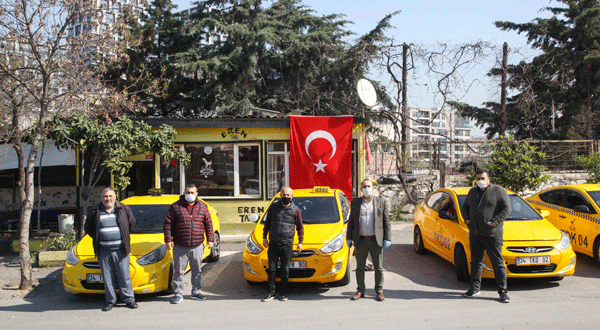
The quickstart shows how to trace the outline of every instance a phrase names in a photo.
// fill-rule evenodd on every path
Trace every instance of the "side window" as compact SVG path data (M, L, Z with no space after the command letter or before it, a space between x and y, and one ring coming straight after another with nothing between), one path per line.
M564 189L560 189L558 190L554 190L544 193L540 195L540 199L544 202L556 205L561 205L562 197L563 197Z
M349 213L350 204L348 199L344 193L340 191L339 193L338 191L338 197L340 201L342 216L343 216L343 220L346 221Z
M450 213L453 217L457 216L456 208L454 202L452 198L449 194L444 194L442 198L441 199L439 212L446 211Z
M442 202L442 196L443 198L444 194L443 192L437 192L430 195L427 200L426 203L429 207L436 211L439 211L440 205L441 200Z
M589 210L593 212L593 208L582 195L575 191L570 190L566 190L565 195L564 207L567 208L572 209L576 206L579 205L583 205L587 206Z

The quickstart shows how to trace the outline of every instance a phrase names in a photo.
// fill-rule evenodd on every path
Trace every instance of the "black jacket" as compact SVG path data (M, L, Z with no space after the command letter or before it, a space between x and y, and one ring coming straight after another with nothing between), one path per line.
M465 222L470 221L467 225L470 233L476 234L482 236L495 237L499 237L503 235L503 222L511 212L510 201L506 190L500 186L494 184L490 184L483 193L478 187L474 187L469 190L467 197L461 208L461 213ZM477 194L482 194L480 201L478 202ZM492 223L491 227L488 222Z
M130 234L134 229L136 224L135 219L129 207L128 206L117 201L115 201L115 208L114 212L117 219L117 223L121 233L121 239L125 247L126 253L130 255ZM99 247L99 243L98 239L100 211L104 208L101 202L93 207L88 214L86 220L84 227L85 232L92 238L95 255L98 256Z

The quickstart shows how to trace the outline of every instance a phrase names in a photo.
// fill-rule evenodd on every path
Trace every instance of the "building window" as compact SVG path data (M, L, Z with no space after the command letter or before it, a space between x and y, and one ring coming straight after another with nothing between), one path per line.
M279 142L267 143L267 197L270 198L274 197L280 190L283 186L289 186L289 143Z
M186 144L185 149L191 156L191 164L185 168L185 184L195 184L198 188L198 196L259 196L261 191L260 158L260 148L258 144L205 143L204 143L202 144Z

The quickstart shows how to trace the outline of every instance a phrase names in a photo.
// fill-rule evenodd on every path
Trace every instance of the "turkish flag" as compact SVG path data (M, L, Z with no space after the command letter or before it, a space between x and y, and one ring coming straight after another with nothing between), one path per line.
M290 174L289 179L290 185L293 189L310 188L317 186L325 186L340 189L351 199L352 195L352 139L353 117L349 116L319 117L315 116L290 116Z

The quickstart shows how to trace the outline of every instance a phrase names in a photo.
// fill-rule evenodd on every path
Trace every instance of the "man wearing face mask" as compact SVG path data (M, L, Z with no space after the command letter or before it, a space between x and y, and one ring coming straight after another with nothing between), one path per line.
M214 235L211 215L206 204L197 198L197 187L193 184L186 184L184 193L177 202L172 204L165 218L163 226L165 243L168 250L173 249L173 271L172 286L174 294L171 304L178 304L183 300L184 286L183 276L189 261L192 274L191 282L192 286L191 299L203 301L207 298L200 293L201 283L201 266L204 250L204 236L206 232L209 247L213 248Z
M365 267L367 256L371 256L375 273L375 283L376 301L383 301L385 298L383 292L383 250L388 250L391 246L391 223L389 217L389 212L386 200L378 197L373 196L373 182L369 179L362 180L361 187L363 197L354 199L351 204L351 211L347 229L347 240L348 248L355 244L355 252L357 264L356 272L357 284L357 292L350 300L357 300L364 297L366 288L365 285Z
M280 262L281 276L281 288L279 294L279 298L282 302L287 300L287 288L289 277L289 270L295 233L297 230L298 237L297 252L301 253L304 231L300 209L292 202L293 190L289 187L283 187L280 192L281 199L279 201L272 203L267 212L263 230L263 245L268 248L267 252L268 258L268 272L269 293L261 300L264 302L272 300L275 296L276 290L276 271Z
M502 256L503 240L503 223L511 211L509 198L505 189L490 182L489 172L483 168L476 172L476 180L477 186L470 189L466 199L461 208L461 213L468 227L471 253L471 285L469 290L462 295L466 298L470 298L480 293L484 254L487 251L494 273L501 302L506 303L510 302L507 292L507 274Z

